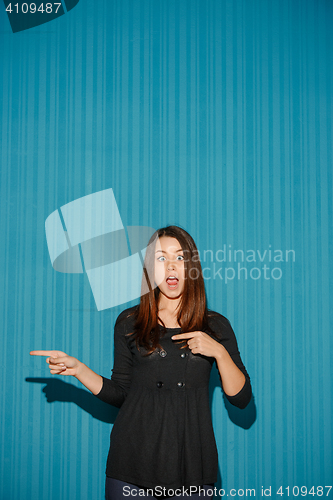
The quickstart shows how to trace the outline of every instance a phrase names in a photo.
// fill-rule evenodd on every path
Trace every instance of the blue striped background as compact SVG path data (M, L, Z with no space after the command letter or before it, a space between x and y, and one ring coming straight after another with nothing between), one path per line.
M239 414L230 419L219 389L213 390L212 409L220 460L220 488L251 488L272 487L272 498L279 487L332 485L331 299L332 295L332 95L333 3L329 0L101 0L97 2L83 0L66 15L39 27L13 34L4 7L0 7L0 121L1 161L0 210L0 263L1 465L0 498L4 500L102 499L110 426L117 413L88 395L74 379L50 377L45 360L28 356L31 349L60 349L78 358L102 375L108 376L112 365L112 326L121 307L97 313L86 275L64 275L51 269L43 224L50 213L70 201L107 188L113 188L124 225L159 226L178 223L193 235L201 252L220 248L295 251L295 262L265 263L282 269L282 279L206 279L209 306L228 316L236 332L241 353L252 379L256 409L255 422L247 429ZM47 384L49 400L56 393L58 400L48 404L42 390ZM263 268L258 261L245 266ZM231 265L217 262L217 268Z

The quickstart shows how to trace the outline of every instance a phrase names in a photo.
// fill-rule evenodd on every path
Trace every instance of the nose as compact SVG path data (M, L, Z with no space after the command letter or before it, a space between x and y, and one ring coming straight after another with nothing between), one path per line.
M175 266L174 262L169 260L167 264L167 270L169 271L174 269L175 267Z

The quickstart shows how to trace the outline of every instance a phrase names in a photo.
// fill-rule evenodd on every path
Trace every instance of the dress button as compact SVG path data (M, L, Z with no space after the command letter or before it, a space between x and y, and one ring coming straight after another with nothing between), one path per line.
M185 386L185 383L181 382L178 382L177 385L178 387L182 387Z
M163 386L163 382L160 381L156 383L156 385L159 389L160 388Z
M180 354L181 359L182 358L185 358L186 357L186 353L184 353Z
M167 354L168 353L164 350L161 350L159 353L161 357L165 357Z

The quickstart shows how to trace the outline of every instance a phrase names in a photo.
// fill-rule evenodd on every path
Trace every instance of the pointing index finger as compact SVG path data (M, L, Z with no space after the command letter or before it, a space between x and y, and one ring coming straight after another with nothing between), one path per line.
M183 339L189 339L194 337L195 336L195 332L188 332L190 333L185 333L173 335L173 336L170 338L174 340Z
M43 356L57 356L58 352L59 351L51 351L41 350L37 350L35 351L30 351L30 355Z

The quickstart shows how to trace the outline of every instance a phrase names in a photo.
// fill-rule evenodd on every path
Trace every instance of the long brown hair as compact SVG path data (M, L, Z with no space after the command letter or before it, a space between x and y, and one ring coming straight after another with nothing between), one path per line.
M199 255L196 245L192 237L183 229L177 226L170 226L159 229L155 232L150 239L146 251L144 265L144 270L142 280L142 290L140 303L136 313L136 319L133 333L135 336L137 346L143 346L150 353L160 346L159 343L161 333L160 324L165 327L163 322L158 315L158 306L160 291L154 281L155 247L157 239L165 236L177 239L183 251L184 257L184 288L178 308L177 319L183 333L188 332L206 329L210 330L208 326L208 313L207 309L205 287Z

